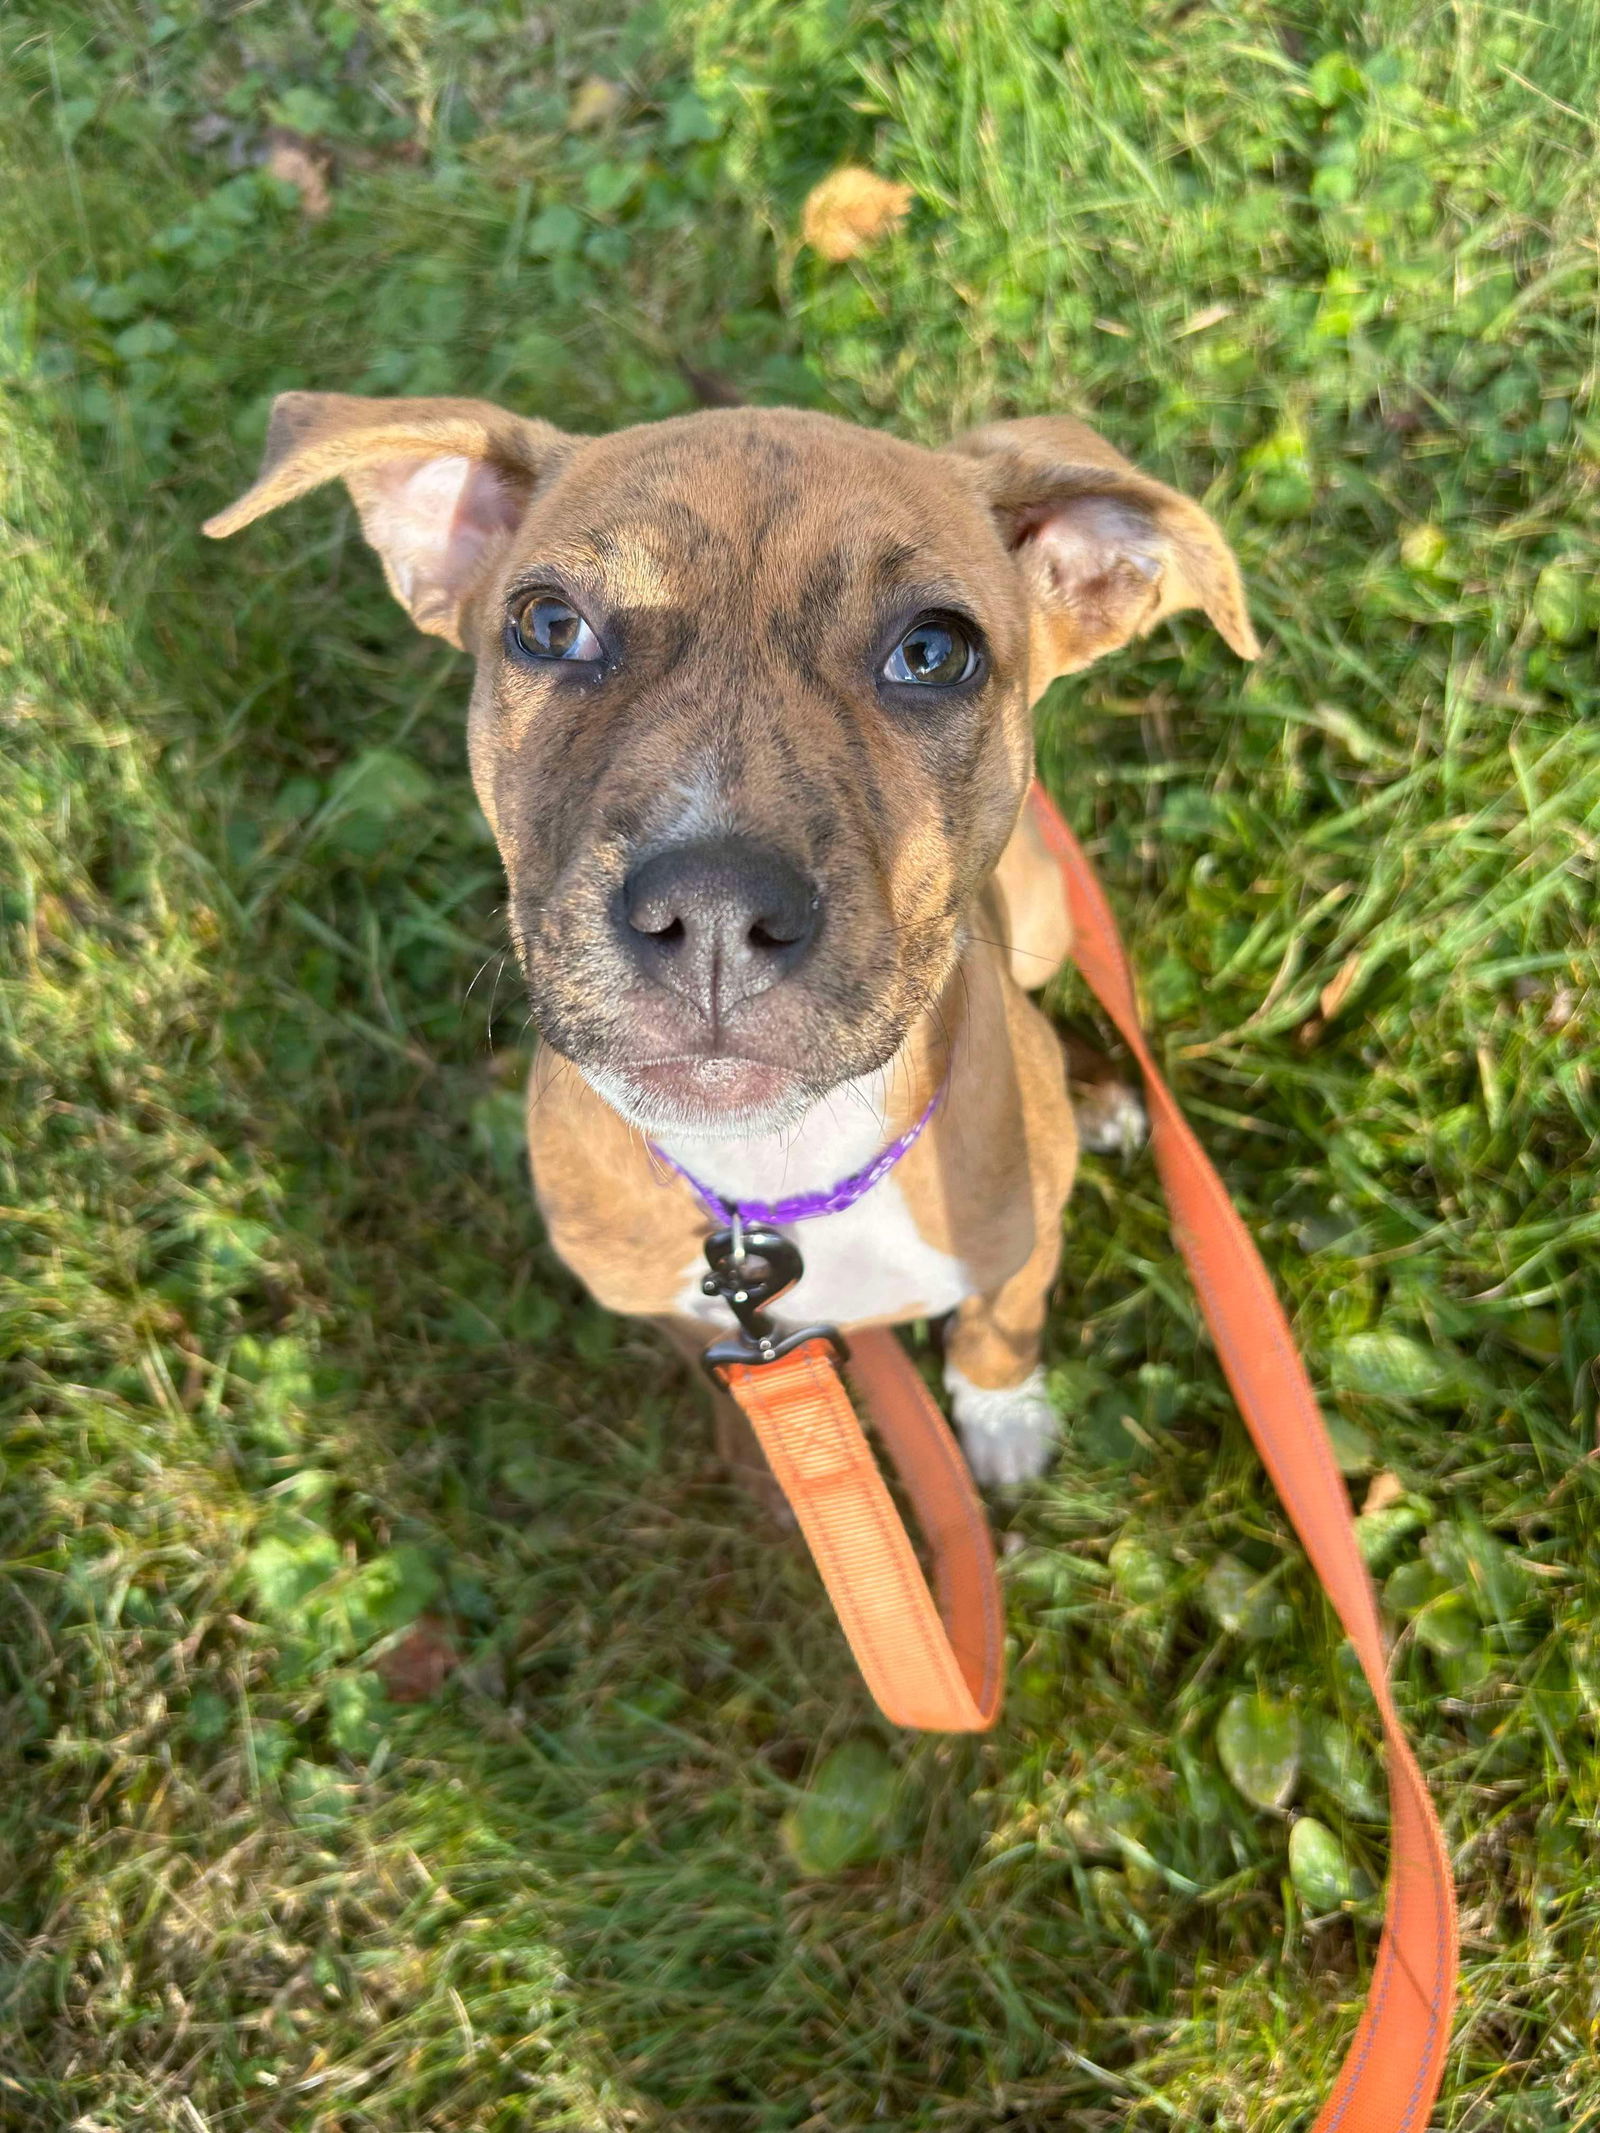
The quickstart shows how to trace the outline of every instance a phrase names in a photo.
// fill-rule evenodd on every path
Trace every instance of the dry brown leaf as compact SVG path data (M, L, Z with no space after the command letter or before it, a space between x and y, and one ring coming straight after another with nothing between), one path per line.
M568 109L567 122L569 130L576 132L595 130L609 123L619 114L626 99L626 91L622 85L592 73L581 81L573 93Z
M1183 338L1202 332L1232 316L1234 307L1223 303L1214 303L1192 314L1179 325L1173 338Z
M1319 1006L1323 1019L1330 1022L1337 1014L1348 995L1359 973L1362 959L1358 950L1348 956L1333 979L1322 990L1319 996Z
M819 183L808 196L802 213L801 232L804 242L830 263L842 263L896 229L905 218L914 195L911 186L891 182L860 166L844 166Z
M319 220L326 216L331 206L330 178L332 166L330 157L304 137L283 129L277 129L267 137L265 167L271 175L292 187L299 196L302 210L308 220Z
M373 1665L389 1698L396 1703L409 1704L427 1701L436 1696L457 1664L458 1653L448 1627L439 1615L424 1613L401 1638L376 1658Z
M1387 1469L1375 1475L1369 1485L1362 1504L1362 1516L1387 1509L1402 1499L1406 1493L1405 1487L1396 1474Z

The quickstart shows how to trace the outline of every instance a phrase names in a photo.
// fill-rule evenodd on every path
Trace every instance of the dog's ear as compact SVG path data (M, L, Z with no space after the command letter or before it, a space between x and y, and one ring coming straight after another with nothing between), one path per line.
M357 507L366 538L379 553L390 588L420 629L459 645L462 607L486 564L519 523L535 486L578 442L550 425L514 415L487 402L452 398L375 399L292 391L274 401L261 469L254 487L203 525L208 536L222 537L332 478L343 478Z
M1067 418L1043 417L992 423L961 438L950 449L973 460L1002 537L1022 569L1031 601L1036 690L1060 674L1075 672L1181 609L1201 608L1237 655L1250 660L1259 655L1236 562L1217 525L1197 503L1140 472L1086 426Z

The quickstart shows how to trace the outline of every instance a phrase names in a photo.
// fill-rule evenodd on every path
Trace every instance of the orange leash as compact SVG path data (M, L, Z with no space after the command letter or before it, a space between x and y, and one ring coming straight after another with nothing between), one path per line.
M1457 1971L1455 1897L1445 1840L1392 1699L1377 1601L1357 1547L1348 1496L1284 1312L1246 1229L1158 1071L1144 1038L1129 968L1107 899L1076 838L1037 783L1028 799L1039 831L1060 865L1073 929L1073 955L1086 981L1137 1058L1146 1086L1153 1150L1182 1252L1228 1380L1253 1441L1355 1651L1377 1705L1387 1749L1392 1835L1385 1921L1366 2005L1352 2047L1312 2133L1416 2133L1428 2117L1442 2078ZM768 1363L720 1363L716 1371L749 1418L803 1531L869 1688L892 1722L934 1730L981 1730L992 1724L1000 1702L1002 1618L993 1552L976 1492L943 1418L892 1333L853 1335L851 1367L919 1518L933 1558L937 1605L857 1421L825 1337L806 1339Z
M885 1716L898 1725L934 1731L985 1730L998 1714L1003 1681L1003 1613L987 1521L970 1474L944 1419L894 1335L879 1329L852 1336L851 1367L907 1490L932 1554L939 1599L937 1607L825 1341L811 1339L770 1364L728 1364L719 1374L750 1421L799 1524L867 1685Z

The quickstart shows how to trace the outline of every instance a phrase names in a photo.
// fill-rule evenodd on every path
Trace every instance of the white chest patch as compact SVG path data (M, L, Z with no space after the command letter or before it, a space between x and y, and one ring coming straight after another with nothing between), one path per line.
M875 1321L892 1322L942 1315L972 1293L972 1283L962 1262L928 1243L918 1231L892 1171L849 1209L800 1221L788 1230L804 1256L805 1271L800 1283L774 1306L772 1316L786 1330L817 1321L845 1326ZM705 1185L728 1200L775 1201L801 1192L822 1191L866 1167L893 1136L884 1123L883 1078L877 1076L840 1088L786 1133L759 1140L663 1141L668 1154ZM681 1312L722 1329L727 1323L727 1306L700 1293L698 1265L688 1270L676 1305Z

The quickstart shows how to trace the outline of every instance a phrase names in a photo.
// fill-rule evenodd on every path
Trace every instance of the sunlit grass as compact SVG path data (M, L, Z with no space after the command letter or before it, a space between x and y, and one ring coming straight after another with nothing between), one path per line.
M1112 884L1174 1080L1264 1243L1363 1496L1380 1474L1404 1491L1377 1535L1403 1702L1457 1850L1466 1930L1466 1998L1443 2123L1521 2133L1593 2120L1598 1541L1595 1528L1597 751L1594 136L1600 28L1582 9L1093 9L1072 5L688 5L643 12L395 6L144 14L101 3L9 17L4 50L4 815L0 1315L7 1428L0 2123L55 2128L1024 2128L1308 2125L1354 2022L1373 1917L1309 1913L1287 1870L1287 1819L1241 1797L1214 1746L1230 1699L1257 1690L1299 1724L1297 1807L1326 1823L1352 1875L1381 1881L1385 1839L1363 1700L1201 1341L1147 1164L1085 1166L1048 1358L1074 1425L1057 1475L1007 1507L1014 1680L1004 1724L983 1744L891 1739L875 1722L806 1566L715 1473L696 1396L650 1337L589 1305L546 1250L522 1180L517 1093L530 1039L504 948L497 863L465 783L462 661L408 632L342 504L315 500L218 552L194 528L248 477L273 390L480 391L584 429L688 407L684 361L760 400L803 399L931 441L986 415L1067 407L1219 512L1244 562L1267 657L1247 672L1189 619L1046 704L1040 761ZM905 230L849 267L823 267L795 239L806 189L846 158L916 187ZM900 1775L848 1865L823 1873L787 1818L852 1737L878 1742ZM249 160L271 122L332 141L334 211L318 224ZM452 1668L437 1695L395 1703L395 1651ZM567 130L588 75L626 87L613 119Z

